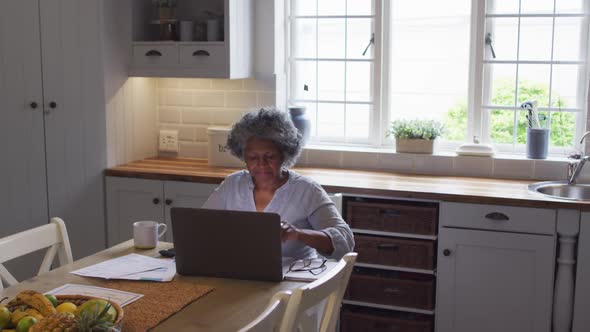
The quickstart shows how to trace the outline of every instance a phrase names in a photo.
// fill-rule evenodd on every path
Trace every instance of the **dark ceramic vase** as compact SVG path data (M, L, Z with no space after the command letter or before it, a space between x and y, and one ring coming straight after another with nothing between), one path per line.
M303 139L303 145L305 145L309 139L311 127L311 121L307 116L305 107L296 106L298 107L289 107L289 110L292 121L296 127L302 135Z

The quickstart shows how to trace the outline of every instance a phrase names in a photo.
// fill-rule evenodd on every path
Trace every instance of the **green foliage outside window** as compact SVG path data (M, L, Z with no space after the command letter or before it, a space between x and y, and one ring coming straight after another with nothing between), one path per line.
M550 142L551 146L567 147L573 145L573 138L575 131L575 113L569 112L551 112L551 125ZM490 110L490 135L493 143L503 143L512 144L513 138L515 112L508 110ZM444 139L452 141L464 141L467 130L467 106L464 100L454 105L445 115L444 122L445 130ZM519 101L538 100L541 105L543 101L548 101L549 89L545 85L528 82L521 82L519 89ZM514 105L514 82L509 80L499 80L494 82L494 91L491 103L495 105ZM525 144L527 122L524 111L516 111L516 118L517 128L516 139L517 144ZM552 95L552 107L567 107L565 101L554 93ZM539 112L547 117L547 112Z

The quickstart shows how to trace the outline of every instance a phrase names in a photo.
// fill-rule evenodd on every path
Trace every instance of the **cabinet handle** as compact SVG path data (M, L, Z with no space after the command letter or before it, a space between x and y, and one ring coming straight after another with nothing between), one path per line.
M208 51L204 50L198 50L192 53L193 56L210 56L210 53Z
M166 205L171 205L173 202L173 200L171 199L166 199L165 202Z
M160 203L160 199L158 198L154 198L152 202L156 205Z
M380 214L383 216L390 217L399 217L401 214L401 212L397 210L385 209L387 210L380 210Z
M158 57L162 56L162 53L160 51L154 50L150 50L144 54L146 55L144 56L150 56L148 57L154 56L158 56Z
M506 214L499 212L492 212L485 215L486 220L487 219L497 221L508 221L509 219L509 218Z
M377 249L382 250L398 250L399 248L399 246L395 244L390 244L382 243L377 245Z
M449 249L444 249L443 251L443 255L446 256L450 256L451 254L451 250Z
M38 105L37 102L32 102L29 104L30 108L35 109L39 106Z
M49 103L49 107L52 109L55 109L57 107L57 103L54 101L53 101Z

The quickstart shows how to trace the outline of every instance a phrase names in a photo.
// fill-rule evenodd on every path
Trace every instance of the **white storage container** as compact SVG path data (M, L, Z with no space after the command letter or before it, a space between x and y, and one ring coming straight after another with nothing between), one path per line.
M229 150L225 147L227 142L227 138L231 128L225 127L208 127L207 132L209 141L208 154L208 164L214 166L243 167L244 167L244 163L242 161L230 154Z

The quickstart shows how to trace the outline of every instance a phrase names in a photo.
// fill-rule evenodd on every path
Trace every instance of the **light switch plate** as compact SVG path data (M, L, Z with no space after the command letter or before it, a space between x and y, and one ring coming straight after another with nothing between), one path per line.
M159 137L159 151L168 152L179 152L178 135L178 130L160 130Z

